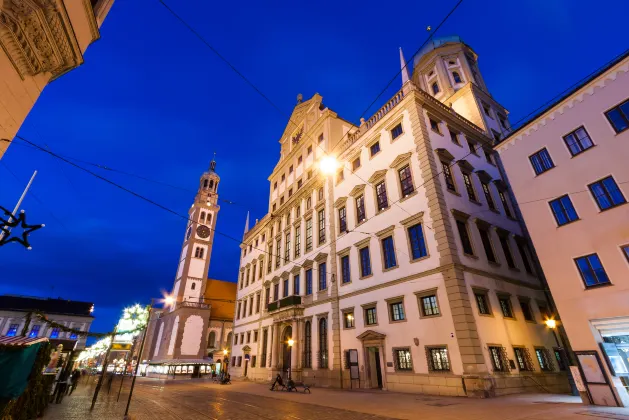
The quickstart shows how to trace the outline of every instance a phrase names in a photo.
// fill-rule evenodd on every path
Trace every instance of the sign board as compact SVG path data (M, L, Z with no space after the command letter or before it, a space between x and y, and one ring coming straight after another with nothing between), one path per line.
M586 392L586 389L580 374L579 367L577 366L569 366L573 378L577 389L580 392Z
M249 354L245 354L244 358L246 359L244 360L250 360L250 355Z
M111 349L113 351L130 351L132 346L132 344L128 343L113 343Z

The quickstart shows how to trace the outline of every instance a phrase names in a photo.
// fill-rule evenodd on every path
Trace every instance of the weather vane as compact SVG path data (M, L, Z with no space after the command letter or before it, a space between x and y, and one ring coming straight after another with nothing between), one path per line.
M21 244L30 251L32 248L28 240L29 234L45 226L44 224L30 225L26 223L26 215L24 210L22 210L17 217L11 212L0 205L0 209L6 218L0 216L0 247L11 242L16 242ZM22 232L21 237L16 235L11 236L11 228L15 228L19 226L22 228Z

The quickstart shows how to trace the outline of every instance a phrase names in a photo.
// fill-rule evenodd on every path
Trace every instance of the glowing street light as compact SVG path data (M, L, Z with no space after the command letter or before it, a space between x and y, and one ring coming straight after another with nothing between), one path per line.
M223 355L226 356L227 356L228 352L228 350L226 349L223 350Z
M294 345L295 341L291 338L287 341L288 346L292 347Z
M323 157L319 162L319 168L322 174L327 175L334 175L339 167L339 163L335 157L327 155Z
M546 326L551 329L555 329L557 325L556 321L553 319L546 319L545 322Z
M171 306L173 305L175 301L173 297L169 295L166 295L164 298L164 304L167 306Z

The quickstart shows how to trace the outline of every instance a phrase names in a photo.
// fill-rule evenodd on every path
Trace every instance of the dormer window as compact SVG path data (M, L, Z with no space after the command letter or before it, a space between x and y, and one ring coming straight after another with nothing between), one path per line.
M455 71L456 72L452 72L452 76L455 83L458 84L463 82L459 73Z
M432 85L433 96L434 95L436 96L440 91L440 90L439 86L437 82L434 82Z

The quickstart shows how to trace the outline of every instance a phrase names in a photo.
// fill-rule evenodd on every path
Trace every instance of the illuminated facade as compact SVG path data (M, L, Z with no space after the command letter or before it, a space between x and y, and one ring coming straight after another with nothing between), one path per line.
M415 57L412 71L402 68L402 89L371 117L354 127L324 104L320 94L297 104L280 140L281 156L270 177L269 212L245 234L241 258L231 368L231 374L265 382L279 373L320 386L374 388L443 395L491 396L519 392L539 392L538 384L557 393L569 390L561 346L542 321L549 316L549 307L506 182L495 161L492 145L510 129L506 110L490 96L479 71L475 52L457 37L437 39ZM336 174L326 177L318 171L317 162L329 154L343 163Z

